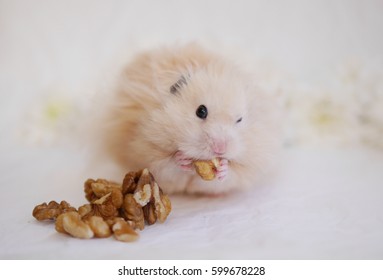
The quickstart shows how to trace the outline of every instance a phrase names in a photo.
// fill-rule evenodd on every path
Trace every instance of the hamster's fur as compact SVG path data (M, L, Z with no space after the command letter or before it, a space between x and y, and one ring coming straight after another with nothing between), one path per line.
M269 97L256 87L253 77L225 58L196 44L189 44L173 48L162 48L138 54L123 70L115 91L108 96L112 102L105 104L106 111L101 122L97 123L101 149L108 159L112 159L119 164L121 176L129 171L149 168L163 190L169 194L174 192L216 194L254 186L270 164L277 138L271 116L275 106L269 101ZM214 181L204 181L196 173L191 164L194 159L208 160L215 157L222 159Z

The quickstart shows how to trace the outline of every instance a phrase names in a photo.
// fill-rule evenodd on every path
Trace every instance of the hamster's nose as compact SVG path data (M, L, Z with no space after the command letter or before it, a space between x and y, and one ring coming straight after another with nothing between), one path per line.
M226 141L222 140L213 140L212 143L211 147L213 151L216 155L222 155L226 153L226 150L227 146Z

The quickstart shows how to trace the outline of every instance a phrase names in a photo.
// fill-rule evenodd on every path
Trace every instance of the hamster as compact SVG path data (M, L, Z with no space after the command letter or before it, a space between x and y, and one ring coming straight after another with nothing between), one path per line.
M172 48L161 48L139 54L123 69L115 90L108 96L110 103L106 104L103 120L97 124L99 128L100 148L108 159L115 161L118 165L122 176L128 171L148 168L152 173L163 190L167 193L194 193L214 195L251 187L255 185L270 165L277 138L273 128L271 118L274 105L269 100L268 96L257 88L254 78L227 58L193 43ZM219 159L215 180L205 181L198 176L192 164L194 160L209 160L214 158Z

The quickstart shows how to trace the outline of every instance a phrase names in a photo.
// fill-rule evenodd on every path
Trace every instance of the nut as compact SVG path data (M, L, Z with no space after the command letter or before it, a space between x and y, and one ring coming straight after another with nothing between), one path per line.
M153 182L154 180L152 174L147 170L149 169L143 169L142 172L138 182L137 185L136 189L134 193L134 197L137 203L139 203L142 207L146 205L150 200L152 195L152 188Z
M140 230L144 229L145 222L144 217L144 213L142 207L136 201L133 196L133 194L126 194L124 198L124 202L121 211L121 216L127 220L130 221L134 222L136 228L140 229Z
M162 191L154 179L153 175L149 172L148 168L141 171L141 176L137 183L137 187L134 193L133 197L136 202L142 207L145 221L150 225L154 224L158 219L160 222L164 222L169 214L171 210L171 204L169 199ZM130 201L125 204L133 203Z
M47 204L48 203L43 203L35 207L32 214L36 219L40 221L47 220L51 220L56 219L59 215L63 213L72 211L76 211L76 209L70 205L70 204L65 201L61 201L60 204L55 201L52 201Z
M105 195L97 200L93 201L93 203L84 205L79 208L79 213L82 218L86 219L91 216L99 216L106 220L112 218L117 217L119 213L118 210L122 204L122 196L121 192L116 192L112 191L112 192ZM116 201L118 201L118 206L115 205ZM113 195L116 194L116 197Z
M92 180L94 179L88 179L84 184L84 190L86 198L89 202L92 202L100 198L113 191L117 191L121 192L121 185L117 184L117 183L102 179ZM121 198L121 202L122 204L122 200ZM121 195L122 197L122 192Z
M133 196L136 202L143 207L143 211L145 220L149 225L154 224L158 219L160 222L164 222L169 214L171 210L171 204L169 199L162 191L154 179L153 175L147 170L149 169L145 169L141 172L141 176L137 184L137 188Z
M107 222L102 219L102 217L96 216L91 216L85 220L82 220L80 215L73 211L74 214L69 215L63 214L58 217L55 224L55 228L57 232L63 233L67 233L75 237L80 238L92 238L93 236L102 238L103 237L108 237L112 234L110 227Z
M193 162L193 164L195 168L198 175L204 180L210 181L214 179L215 178L215 174L219 165L219 158L215 158L211 160L197 160Z
M68 212L60 215L58 219L56 221L56 225L55 227L58 232L64 232L69 234L74 237L86 239L91 239L94 235L94 233L91 228L88 224L81 220L81 216L76 212Z
M88 217L93 215L93 208L91 204L85 204L83 205L78 208L78 212L82 218L84 217Z
M142 173L142 169L141 171L135 172L128 172L125 176L122 185L122 192L124 195L128 193L134 193L137 187L137 184Z
M65 216L66 215L62 214L58 216L55 223L55 228L57 232L63 233L67 233L64 228L63 225L63 219Z
M109 237L112 233L109 224L105 221L104 221L102 217L96 216L91 216L85 220L85 223L89 225L91 229L94 233L94 236L100 238Z
M153 203L149 203L141 209L143 209L143 210L145 221L150 225L154 224L157 220L157 216L155 211L155 207Z
M139 236L129 224L123 219L116 219L116 220L113 226L112 225L112 230L116 239L120 241L127 242L131 242L137 240Z
M155 213L157 217L160 222L164 222L169 214L171 210L171 205L170 200L167 195L164 195L162 191L159 187L157 183L154 183L153 189L152 189L154 201L155 211Z

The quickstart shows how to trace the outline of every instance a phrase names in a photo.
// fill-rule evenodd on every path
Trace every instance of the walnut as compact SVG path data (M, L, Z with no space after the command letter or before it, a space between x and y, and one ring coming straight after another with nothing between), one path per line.
M64 228L63 225L63 219L65 216L66 215L62 214L58 216L55 223L55 228L57 232L63 233L67 233Z
M39 205L35 206L35 207L32 214L36 219L40 221L45 220L51 220L56 219L59 215L63 213L72 211L76 211L76 209L70 205L70 204L65 201L61 201L60 204L55 201L52 201L47 204L48 203L43 203Z
M75 212L71 212L68 216L69 212L58 216L56 221L55 226L56 231L69 234L74 237L88 239L94 237L98 237L100 238L105 237L109 237L112 233L109 225L102 217L96 216L91 216L86 219L81 219L81 215Z
M157 220L157 216L155 211L155 207L153 203L149 203L143 207L143 212L145 221L150 225L154 224Z
M78 212L82 218L84 217L88 217L93 215L93 206L90 204L85 204L83 205L78 208Z
M204 180L210 181L214 179L216 174L217 168L219 165L219 159L215 158L211 160L197 160L193 162L193 164L195 168L198 175Z
M67 233L74 237L86 239L91 239L94 235L94 233L89 225L83 221L82 220L80 215L76 212L71 212L63 213L57 218L55 227L57 231L63 233Z
M86 198L89 202L92 202L100 198L113 191L117 191L122 192L121 187L122 186L118 184L104 179L99 179L95 180L91 179L88 179L84 184L84 190ZM121 204L122 202L122 197L121 199Z
M122 218L120 219L116 219L115 222L112 227L112 230L116 239L120 241L127 242L131 242L137 240L139 236L130 225L130 224L123 219Z
M122 187L122 192L124 195L128 193L134 193L137 187L137 184L141 176L143 170L141 170L137 172L128 172L125 176L123 180Z
M150 203L154 203L155 213L158 219L161 223L164 222L171 211L171 204L170 200L168 196L164 194L157 184L158 183L154 183L154 185L152 189L154 201Z
M134 193L133 197L136 202L143 207L143 211L145 220L149 225L154 224L158 219L160 222L164 222L171 210L171 204L169 199L162 191L154 179L153 175L147 170L149 169L144 169L141 174L139 181L137 183L137 187Z
M111 236L112 233L109 225L102 217L96 216L90 216L89 218L85 219L85 223L89 225L91 229L94 233L94 236L97 237L102 238Z
M149 169L144 169L142 172L137 184L136 188L134 192L134 197L137 203L139 203L142 207L146 205L150 200L152 196L152 187L154 183L154 179L152 175L148 170Z
M82 218L85 219L91 216L99 216L106 220L119 216L119 209L122 205L122 193L118 191L113 191L96 200L89 204L84 205L79 208L79 213Z
M127 220L130 221L134 222L135 229L136 228L137 228L141 230L144 229L145 222L143 209L142 208L136 201L133 196L133 194L126 194L124 198L124 202L123 205L121 209L121 216Z

